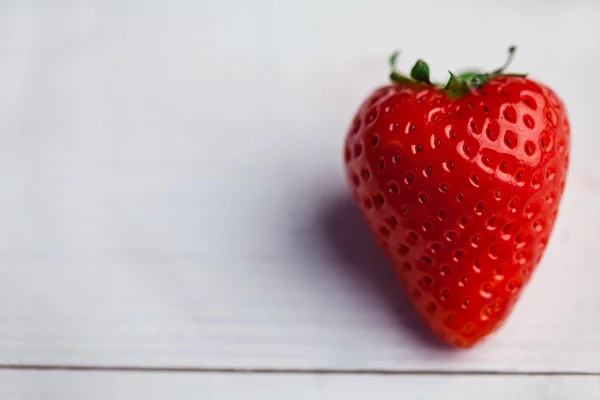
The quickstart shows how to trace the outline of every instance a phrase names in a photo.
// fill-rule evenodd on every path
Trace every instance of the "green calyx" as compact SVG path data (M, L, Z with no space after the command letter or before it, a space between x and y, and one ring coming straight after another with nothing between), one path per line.
M390 58L391 71L390 78L393 82L399 83L414 82L442 87L447 94L453 98L459 98L469 93L474 90L483 88L490 79L501 76L512 76L525 77L527 74L519 74L505 73L506 68L510 65L514 56L516 50L516 46L509 46L509 56L503 65L499 68L491 72L471 71L464 72L457 75L449 71L450 77L448 81L445 85L433 84L430 80L430 72L428 64L422 60L418 60L411 70L410 77L404 75L398 72L396 68L397 60L399 56L399 52L395 52Z

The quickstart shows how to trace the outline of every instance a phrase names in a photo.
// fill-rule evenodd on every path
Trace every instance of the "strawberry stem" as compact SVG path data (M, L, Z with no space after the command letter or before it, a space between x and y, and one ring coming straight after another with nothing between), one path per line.
M508 50L509 54L507 59L503 65L499 68L491 73L493 74L491 75L501 75L504 71L511 63L514 57L514 55L516 51L516 46L512 45L513 46L510 46Z
M516 51L516 46L512 45L508 50L509 54L504 64L499 68L489 73L484 73L477 71L469 71L456 75L449 71L450 78L445 86L441 85L449 96L453 98L459 98L474 90L483 88L490 79L501 76L510 76L525 77L527 74L509 74L504 72L509 66L513 59ZM391 68L390 79L394 82L399 83L414 82L423 83L429 85L434 85L430 80L430 70L427 63L419 59L412 68L409 77L397 71L396 65L400 53L396 52L391 55L389 60Z
M483 73L469 72L461 74L462 79L468 82L469 86L475 89L479 89L483 88L488 81L493 78L500 76L508 76L506 75L523 77L527 74L505 74L504 72L508 67L511 63L514 57L516 50L516 46L513 45L509 47L508 51L509 53L507 58L504 64L499 68L495 70L490 73Z

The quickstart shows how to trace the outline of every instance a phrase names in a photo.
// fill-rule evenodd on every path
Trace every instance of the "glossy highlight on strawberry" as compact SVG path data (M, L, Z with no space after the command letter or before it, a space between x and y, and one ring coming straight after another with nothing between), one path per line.
M570 128L564 105L550 88L524 76L504 73L505 66L491 73L452 74L449 82L444 88L430 83L428 66L420 60L411 73L413 80L392 71L393 83L376 89L360 107L352 122L345 142L344 161L352 192L369 225L396 271L400 281L415 307L427 324L442 340L459 347L470 347L499 327L509 314L539 263L548 244L565 187L570 151Z

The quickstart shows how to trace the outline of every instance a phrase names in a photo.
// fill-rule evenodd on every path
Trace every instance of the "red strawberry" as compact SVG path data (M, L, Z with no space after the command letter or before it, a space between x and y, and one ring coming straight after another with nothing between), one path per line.
M444 89L430 83L428 65L420 60L411 71L412 80L393 71L391 76L393 83L376 90L360 107L351 125L345 144L345 165L354 196L396 271L415 308L435 333L448 343L461 347L471 346L500 326L510 312L539 262L548 243L565 185L570 149L570 129L565 107L551 89L524 76L504 73L504 67L488 74L469 73L452 77Z

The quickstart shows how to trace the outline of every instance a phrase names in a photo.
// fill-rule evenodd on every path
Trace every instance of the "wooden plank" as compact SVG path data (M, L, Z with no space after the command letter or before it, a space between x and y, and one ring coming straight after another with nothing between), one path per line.
M373 398L382 400L403 398L428 400L475 399L503 400L507 398L515 398L533 400L597 400L600 396L600 378L596 376L579 377L517 376L405 376L291 375L183 374L102 373L48 372L15 372L1 371L0 376L0 394L3 399L18 400L44 399L49 400L69 400L142 399L149 400L174 399L183 400L192 399L223 400L242 399L246 400L297 399L343 399L347 400Z
M0 3L0 328L0 363L15 364L424 370L600 371L599 269L600 195L597 124L600 54L595 41L600 35L598 2L549 3L541 14L536 3L520 2L517 16L504 3L476 9L466 0L451 3L439 0L422 9L396 1L360 2L254 2L234 1L163 5L159 3L86 1L56 4L11 0ZM410 310L349 200L341 167L341 143L351 114L371 86L386 79L385 55L400 44L406 46L406 59L424 55L438 71L466 64L496 65L510 37L523 42L515 70L526 69L555 86L570 108L575 141L570 179L556 231L540 270L506 327L482 346L467 352L449 352L432 343ZM437 12L432 26L452 32L458 46L439 46L438 30L421 29L432 8ZM457 17L474 23L469 26L454 22ZM531 25L544 35L531 35ZM479 18L481 11L495 18Z

